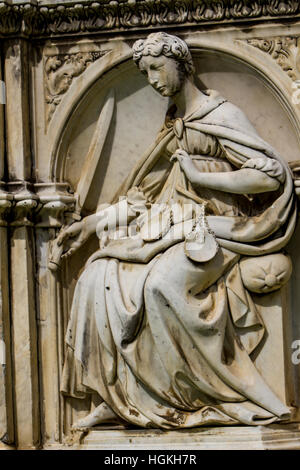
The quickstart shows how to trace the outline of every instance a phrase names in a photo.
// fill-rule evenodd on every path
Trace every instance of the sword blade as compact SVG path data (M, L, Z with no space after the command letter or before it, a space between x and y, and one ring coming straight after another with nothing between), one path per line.
M98 119L94 133L89 147L81 173L81 176L76 190L78 206L76 212L80 213L85 203L94 178L96 170L100 161L102 152L109 130L115 106L115 94L112 88L107 95L102 109Z

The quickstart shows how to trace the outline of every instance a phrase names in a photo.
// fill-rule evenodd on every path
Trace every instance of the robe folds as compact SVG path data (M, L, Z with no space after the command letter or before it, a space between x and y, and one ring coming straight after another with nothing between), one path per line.
M192 215L173 220L159 238L146 241L139 231L132 237L111 239L89 259L76 285L66 337L67 348L61 389L64 394L82 398L94 391L126 422L142 427L169 429L218 424L265 424L290 418L290 410L276 395L258 372L251 357L265 335L265 327L250 293L243 283L240 262L248 257L262 257L278 253L288 242L296 225L296 208L292 177L288 166L275 150L260 138L243 113L216 92L207 90L199 110L183 119L168 114L165 124L156 141L133 170L111 203L116 203L121 195L142 228L149 210L155 204L173 205L191 203L196 209L200 201L206 201L210 216L227 222L228 238L217 238L220 247L215 257L204 263L197 263L188 258L184 249L184 239L195 223ZM204 172L223 172L243 168L254 168L279 181L281 187L274 192L255 196L230 194L193 187L177 163L170 162L170 157L179 147L193 157L198 170Z

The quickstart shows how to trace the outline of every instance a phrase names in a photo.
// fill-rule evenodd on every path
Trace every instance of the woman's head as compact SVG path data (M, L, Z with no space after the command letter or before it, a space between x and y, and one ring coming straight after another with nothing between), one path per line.
M171 96L178 92L185 78L194 73L194 68L192 58L188 48L185 42L179 38L162 32L150 34L145 40L139 40L134 43L133 48L133 59L143 73L146 74L149 82L156 90L164 96Z

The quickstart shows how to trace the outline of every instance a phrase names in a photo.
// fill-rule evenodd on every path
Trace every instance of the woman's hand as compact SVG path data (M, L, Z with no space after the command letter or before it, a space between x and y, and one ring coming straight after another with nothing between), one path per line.
M53 242L48 266L51 271L56 271L61 263L62 258L69 256L81 247L96 230L99 237L100 235L107 225L107 219L105 210L102 211L87 217L80 221L74 223L66 228L62 229L58 236Z
M294 185L296 194L300 200L300 179L294 179Z
M67 228L62 230L58 237L56 242L58 247L63 247L63 252L62 256L69 256L87 241L87 240L96 229L97 219L95 215L93 215L86 217L82 220L74 223Z
M190 181L193 182L193 174L194 174L196 170L194 165L188 153L185 151L181 149L177 149L175 153L172 156L170 160L172 162L177 160L179 162L180 166Z

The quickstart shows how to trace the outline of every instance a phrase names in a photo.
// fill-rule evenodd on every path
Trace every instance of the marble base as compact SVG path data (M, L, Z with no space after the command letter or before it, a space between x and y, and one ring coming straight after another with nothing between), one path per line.
M154 450L158 449L169 450L277 450L300 450L300 424L289 424L285 425L271 425L267 427L262 426L252 427L241 426L225 427L203 428L173 431L150 430L106 429L96 429L90 432L84 437L82 437L81 442L76 448L82 450Z

